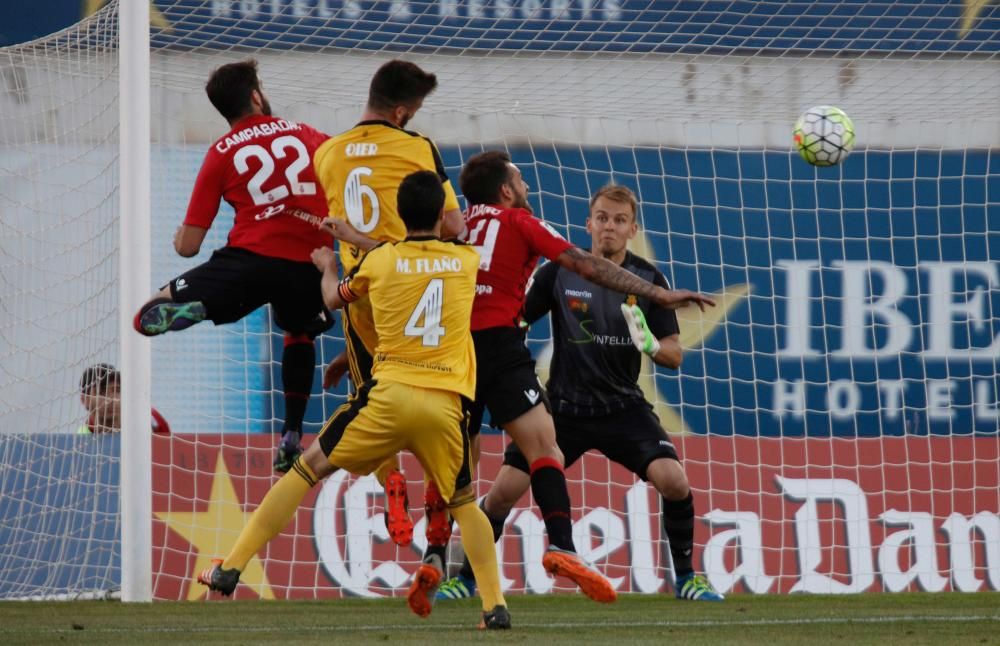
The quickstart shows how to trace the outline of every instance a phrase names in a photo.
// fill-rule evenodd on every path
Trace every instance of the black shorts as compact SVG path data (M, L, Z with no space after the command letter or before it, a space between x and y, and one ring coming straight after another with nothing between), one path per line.
M535 363L525 344L525 332L512 327L498 327L472 332L476 352L477 374L476 398L470 412L470 437L479 433L485 409L489 409L492 427L500 428L540 404L549 407L547 398L535 372Z
M216 324L225 324L240 320L264 304L271 303L277 325L288 332L309 334L313 338L333 326L333 318L323 304L321 289L321 274L312 263L268 257L243 249L226 246L214 252L209 260L172 280L169 284L171 295L175 302L204 302L209 319Z
M622 465L644 480L649 464L658 458L669 458L679 460L675 447L662 427L658 418L648 404L644 404L601 417L570 417L557 413L553 415L558 445L564 456L566 469L570 467L588 450L598 450L610 460ZM529 464L514 442L510 442L504 454L504 463L528 473Z

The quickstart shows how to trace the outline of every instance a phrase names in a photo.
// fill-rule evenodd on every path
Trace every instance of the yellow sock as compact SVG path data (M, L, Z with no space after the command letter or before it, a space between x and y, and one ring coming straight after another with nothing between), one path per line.
M395 455L384 462L378 467L374 473L380 485L384 488L388 476L392 471L400 469L400 465L398 455Z
M253 556L289 523L306 494L316 483L316 476L300 457L293 466L268 492L258 508L253 513L237 539L236 543L222 564L223 569L236 569L242 571Z
M492 528L486 516L475 502L468 502L449 510L461 529L461 537L466 556L472 566L481 598L484 610L488 611L499 605L506 605L501 589Z

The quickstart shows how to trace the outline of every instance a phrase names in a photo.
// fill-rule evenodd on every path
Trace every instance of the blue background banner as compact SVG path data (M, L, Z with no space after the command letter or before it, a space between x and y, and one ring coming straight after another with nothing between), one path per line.
M511 150L532 189L534 210L579 246L590 246L584 227L590 191L614 179L635 189L640 198L642 223L659 267L674 285L714 293L748 284L751 294L732 306L725 321L704 338L703 349L688 352L679 374L658 370L659 396L678 411L690 432L771 436L840 436L997 434L998 350L990 349L1000 337L1000 159L995 151L870 151L854 153L840 168L815 169L788 152L646 149L540 148ZM460 160L477 151L443 148L442 152L451 177L457 177ZM539 351L549 332L545 323L531 330L532 348ZM318 397L309 410L316 429L322 420ZM326 357L340 350L340 342L327 340ZM548 186L562 186L564 196L536 189ZM280 385L280 370L273 363L271 382ZM280 357L280 338L274 338L273 352Z
M27 596L56 591L107 590L118 588L120 579L120 548L118 462L120 439L117 434L96 436L21 434L0 434L0 461L3 465L3 494L0 499L0 598Z

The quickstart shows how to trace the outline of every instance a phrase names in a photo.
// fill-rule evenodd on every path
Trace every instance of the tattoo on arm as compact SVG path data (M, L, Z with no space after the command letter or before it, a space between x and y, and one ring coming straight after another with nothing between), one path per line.
M598 257L577 247L572 247L560 255L560 265L577 273L596 284L620 292L645 297L654 298L661 288L641 278L606 259ZM566 256L566 262L561 261Z

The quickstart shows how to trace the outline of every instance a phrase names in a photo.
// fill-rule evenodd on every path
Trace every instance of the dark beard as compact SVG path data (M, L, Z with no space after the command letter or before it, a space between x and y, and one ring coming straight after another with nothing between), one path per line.
M261 108L263 115L268 116L272 116L272 111L270 103L267 99L262 97L262 104Z

